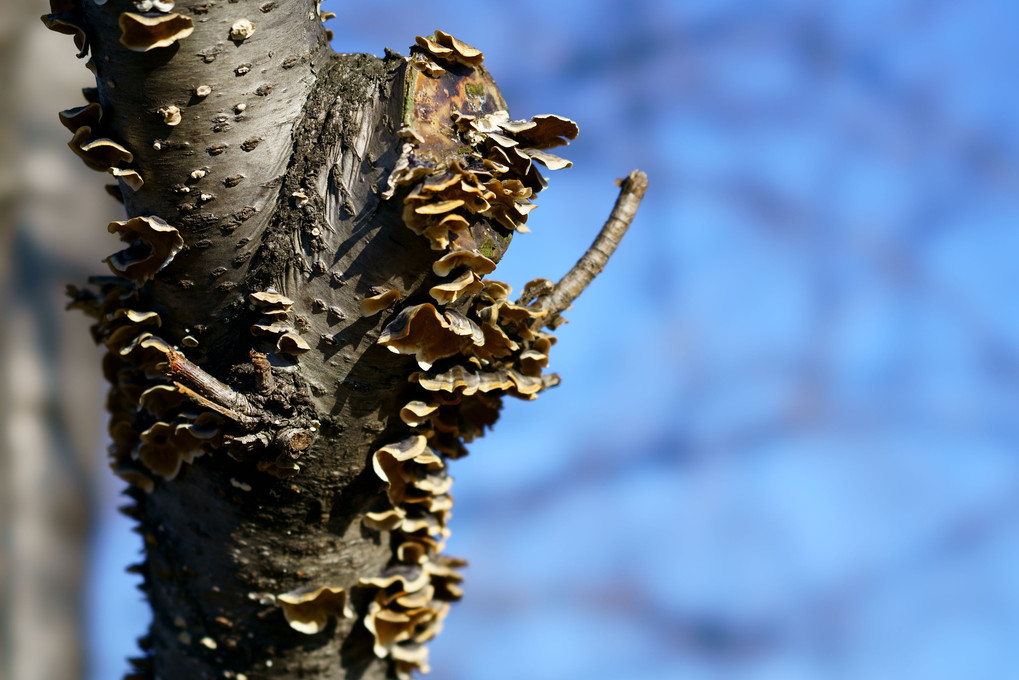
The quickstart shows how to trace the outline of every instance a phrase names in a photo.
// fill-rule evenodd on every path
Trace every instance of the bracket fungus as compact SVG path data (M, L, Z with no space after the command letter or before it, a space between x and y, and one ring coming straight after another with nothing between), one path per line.
M427 447L427 439L419 434L400 442L382 447L373 456L373 467L377 475L388 484L388 494L391 502L395 505L401 505L410 499L412 490L417 489L426 495L435 496L445 494L449 489L449 483L434 479L434 475L445 479L445 466L441 458Z
M454 303L458 298L470 296L480 291L482 287L481 278L473 271L466 269L458 276L452 277L431 288L429 292L430 296L437 302L444 305Z
M277 595L276 598L288 623L294 630L309 635L317 634L325 629L331 617L350 618L354 615L348 603L346 589L339 587L322 586L322 587L307 587Z
M82 126L75 131L68 145L76 155L80 157L90 169L105 172L108 168L132 162L134 158L133 154L123 146L111 139L105 138L92 138L92 129L88 126Z
M91 102L82 106L71 108L66 110L60 111L58 115L61 123L72 133L76 132L79 128L88 126L91 129L96 128L99 124L102 113L102 108L98 102Z
M473 67L478 66L483 62L484 58L481 51L469 45L458 40L451 35L440 30L436 30L433 36L429 38L421 36L416 37L417 45L440 60L456 62Z
M176 255L183 249L184 243L178 230L159 217L153 216L143 216L124 221L114 221L109 224L108 232L119 234L121 240L132 245L128 248L108 257L107 262L114 273L142 283L150 279L173 260Z
M430 303L425 303L403 309L384 329L377 342L397 354L413 354L420 366L426 370L436 361L457 354L467 345L484 343L483 335L469 323L465 324L458 319L452 322L449 311L444 316Z
M87 54L88 46L88 39L84 29L79 23L80 19L74 11L78 3L65 2L58 0L51 0L51 13L40 17L49 30L60 33L73 36L75 46L79 51L77 57L82 58Z
M147 15L124 12L119 15L118 24L121 30L120 43L129 50L143 52L172 45L176 42L189 36L195 29L191 18L178 13L155 15Z
M445 254L434 263L432 267L434 273L439 276L447 276L462 265L481 277L491 273L496 269L496 263L482 254L467 250L455 250Z
M298 355L310 351L311 347L307 342L293 331L289 331L280 336L277 342L277 350L283 354Z
M142 462L147 468L167 481L172 481L178 474L184 462L191 463L198 457L205 454L204 445L214 439L219 433L218 428L207 423L202 424L158 422L140 434L140 443L133 457Z
M264 291L261 291L250 294L248 298L252 308L268 316L287 316L294 303L292 300L270 288Z
M144 180L136 170L128 168L111 168L107 171L115 177L120 180L132 190L137 192L144 184Z
M368 317L373 316L387 308L400 299L402 295L399 290L393 289L389 289L382 292L362 300L360 305L362 317Z
M176 386L164 384L155 384L142 393L139 399L139 406L157 418L161 419L166 417L169 412L187 403L187 399Z
M103 344L112 351L121 349L136 336L140 333L142 328L149 326L160 327L161 319L157 312L150 311L144 312L122 307L103 316L103 325L106 332L102 340Z

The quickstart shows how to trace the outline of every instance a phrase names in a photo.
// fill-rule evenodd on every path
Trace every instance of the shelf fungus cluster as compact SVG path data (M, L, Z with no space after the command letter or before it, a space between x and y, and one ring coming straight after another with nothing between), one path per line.
M497 419L503 394L530 400L559 379L543 373L554 338L541 330L547 314L533 299L510 301L511 288L505 283L488 280L514 232L526 231L525 221L535 206L530 199L547 185L538 164L555 170L571 163L546 151L577 137L577 127L572 121L556 116L537 116L527 121L511 119L482 66L482 52L440 31L428 38L419 37L410 61L416 75L409 78L403 154L390 178L388 196L403 203L403 223L441 253L431 267L437 282L428 289L428 301L410 300L393 311L377 342L392 352L413 357L418 370L408 372L408 399L399 414L408 436L377 449L372 458L373 469L388 491L380 506L365 515L363 525L389 535L395 557L380 577L360 579L359 586L377 589L363 623L374 636L374 653L391 660L399 678L415 670L427 670L427 649L422 645L438 632L451 602L459 599L462 561L442 554L452 505L447 460L466 455L465 444L482 435ZM448 116L424 115L424 111L449 111Z
M108 191L120 200L123 186L137 192L145 182L133 164L134 154L122 144L108 135L104 130L103 112L97 88L84 88L83 93L87 103L59 112L60 122L73 134L68 146L90 169L111 174L119 183L109 186ZM193 32L192 19L178 14L141 15L125 12L120 15L121 42L131 50L143 51L172 44ZM86 56L89 48L80 0L50 0L50 13L41 17L46 27L57 32L72 35L80 57ZM95 63L90 59L86 65L95 73ZM162 6L174 3L155 3Z
M205 452L207 446L217 442L221 419L194 404L171 382L164 378L175 351L156 334L163 321L158 313L146 310L137 288L130 279L113 276L93 278L96 290L71 288L71 307L79 308L98 320L93 327L93 337L107 349L103 362L104 375L111 385L106 402L111 416L108 427L110 436L109 461L114 472L134 486L149 492L153 491L156 475L168 481L175 479L184 463L190 463Z
M481 289L465 313L424 303L402 309L384 330L378 342L396 353L413 355L420 370L410 373L412 399L401 408L400 417L411 436L378 449L373 456L373 471L387 486L386 503L365 516L364 525L390 535L394 552L394 565L381 578L362 580L361 584L379 587L364 624L375 634L375 654L391 658L399 673L427 667L427 652L420 645L436 634L450 602L460 598L460 561L440 554L449 535L452 478L448 475L446 461L466 455L465 444L482 435L498 418L503 394L528 399L558 382L557 376L543 374L554 337L538 329L545 313L509 300L510 287L498 281L481 281ZM414 574L414 578L393 579L394 574Z
M110 413L110 464L116 474L134 486L151 494L158 478L171 482L178 476L184 463L191 463L200 456L222 450L235 460L253 463L257 469L283 479L300 471L297 460L314 442L318 421L308 416L292 383L275 377L268 356L251 349L251 371L255 393L249 397L224 384L187 359L180 348L169 343L159 335L162 319L157 312L149 310L144 291L138 284L154 275L157 266L121 266L115 255L108 262L119 276L93 277L90 289L69 288L72 308L79 308L97 320L93 327L93 338L105 347L104 374L111 385L106 406ZM309 349L284 321L292 302L272 291L251 295L253 304L264 316L259 326L267 326L281 354L297 354ZM152 247L150 261L163 262L165 251ZM283 395L288 403L283 409L268 404L280 402Z
M295 356L310 351L311 347L298 333L290 320L293 301L272 289L254 293L249 296L250 307L262 315L256 324L252 325L250 330L254 336L267 339L269 343L277 352Z

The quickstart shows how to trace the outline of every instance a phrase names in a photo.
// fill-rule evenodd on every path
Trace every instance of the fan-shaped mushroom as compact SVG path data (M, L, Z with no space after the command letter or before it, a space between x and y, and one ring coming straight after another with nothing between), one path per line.
M108 168L132 162L134 157L130 151L120 144L111 139L105 138L98 138L92 139L92 128L86 125L77 129L68 145L74 153L80 157L90 169L106 172Z
M362 300L360 305L362 317L370 317L380 312L388 307L401 298L400 290L390 289L377 294Z
M179 13L154 16L149 16L128 12L124 12L119 15L118 23L121 30L120 43L130 50L138 52L144 52L158 48L167 47L187 37L195 30L192 19Z
M87 126L94 129L98 126L102 113L102 109L99 103L95 102L91 102L81 106L72 108L61 111L58 114L61 124L73 133L83 126Z
M183 248L184 242L178 230L157 216L140 216L124 221L115 221L110 223L108 229L109 233L118 233L122 241L132 243L131 247L108 257L107 261L114 273L120 274L139 282L150 280L156 273L169 264Z
M323 586L319 587L305 587L275 596L281 606L284 616L291 627L300 632L310 635L323 631L331 617L349 618L354 615L348 604L346 589L339 587Z
M454 355L470 342L465 340L454 331L449 321L429 302L403 309L384 329L377 342L398 354L413 354L421 367L427 370L437 360Z

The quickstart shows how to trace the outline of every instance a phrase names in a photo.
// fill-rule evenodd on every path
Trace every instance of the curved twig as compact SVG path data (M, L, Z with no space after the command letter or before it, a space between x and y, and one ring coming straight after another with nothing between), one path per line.
M565 311L603 269L632 222L647 188L648 181L645 173L635 169L623 180L619 182L620 194L608 219L592 245L567 274L556 284L551 292L541 297L535 305L548 312L538 322L544 327L554 328L561 323L560 314Z

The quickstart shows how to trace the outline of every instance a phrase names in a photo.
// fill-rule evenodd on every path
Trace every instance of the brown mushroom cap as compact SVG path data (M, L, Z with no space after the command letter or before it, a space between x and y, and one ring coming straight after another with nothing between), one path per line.
M90 102L85 105L64 110L58 113L60 121L65 127L73 133L77 131L80 127L86 126L93 128L98 126L102 113L102 109L99 103L95 102Z
M135 169L124 169L111 167L107 169L110 174L124 182L130 188L134 191L138 191L144 185L144 181L140 174Z
M542 369L548 366L549 359L547 354L532 349L522 352L518 359L521 372L529 376L541 377Z
M255 324L251 326L250 331L253 335L259 336L264 335L279 336L291 331L293 326L283 321L274 321L268 324L264 323Z
M579 127L575 122L567 118L551 114L535 116L531 119L537 126L518 132L517 137L524 145L538 149L546 149L566 145L568 141L576 139L579 133Z
M112 221L107 228L110 233L118 233L122 241L132 243L131 247L108 257L106 261L114 272L136 281L143 282L150 280L155 274L171 262L176 255L183 249L184 243L178 230L157 216L140 216L124 221Z
M470 396L478 392L505 391L513 389L515 385L507 369L498 369L494 371L472 371L464 366L456 365L443 372L435 374L429 374L418 372L411 375L411 380L420 384L422 388L431 391L442 391Z
M40 18L49 30L60 33L73 36L75 45L79 51L79 57L84 57L87 53L87 37L83 28L72 20L70 10L77 6L69 3L61 3L56 6L61 8ZM51 8L55 5L51 4Z
M119 351L119 355L134 365L153 372L159 372L160 365L167 361L173 350L166 342L150 333L143 332L126 345Z
M483 323L481 327L485 341L482 345L473 349L474 353L481 358L491 360L509 356L519 349L519 344L510 338L503 329L493 323Z
M444 317L448 323L451 331L460 337L470 338L472 345L477 346L483 345L485 340L481 327L472 320L456 310L445 310Z
M175 424L159 421L140 434L140 444L134 456L154 473L171 482L178 474L184 461L190 463L205 453L203 444L218 435L218 429L213 427L201 427L190 424Z
M413 670L424 674L429 673L431 669L428 663L429 652L428 648L421 644L400 644L393 647L390 654L394 662L394 671L398 680L411 680ZM434 637L441 629L441 624L437 623L434 627L429 627L429 630L434 630L429 637ZM419 626L421 622L417 622Z
M145 326L161 326L161 318L155 311L141 312L124 308L119 308L113 312L105 315L102 320L102 327L108 332L102 343L111 351L118 351L134 337Z
M504 282L493 280L485 280L481 296L484 298L494 302L501 300L507 300L512 293L512 287L508 284Z
M444 305L451 304L462 297L467 297L481 290L482 285L480 278L475 272L465 269L460 275L430 288L429 295L438 303Z
M498 391L502 391L523 399L534 399L538 393L558 383L558 376L553 375L543 376L527 375L514 368L502 366L484 370L472 370L460 364L440 373L430 373L416 372L410 376L411 382L417 382L424 389L435 392L444 392L465 396Z
M295 332L291 331L282 335L277 342L277 351L287 354L296 355L304 353L311 350L311 346Z
M421 36L416 37L417 46L439 61L458 63L473 67L480 65L484 58L482 52L471 46L458 40L449 34L442 31L437 30L434 35L428 38Z
M395 353L404 354L413 354L421 367L427 369L437 360L457 354L472 342L459 334L447 317L441 315L431 302L404 308L384 329L377 342Z
M159 108L157 112L161 117L164 123L169 126L177 126L182 120L181 109L176 105L169 105L164 107Z
M386 568L382 574L376 577L360 578L358 584L364 586L372 586L384 590L391 590L390 597L396 595L415 592L426 586L430 579L429 573L419 567L408 565L394 565Z
M281 294L271 289L264 291L256 292L249 295L249 302L260 307L281 305L289 307L293 304L293 301Z
M105 172L108 168L132 162L134 157L132 153L120 144L111 139L103 138L92 139L92 129L88 125L77 128L68 145L85 163L91 169Z
M327 626L330 617L349 618L354 616L347 599L345 588L325 586L320 587L306 587L275 596L282 609L284 616L291 627L299 632L310 635L320 632Z
M241 19L233 24L230 29L229 34L230 40L238 42L246 40L249 37L255 32L255 26L249 19Z
M285 316L290 310L294 302L285 296L280 294L270 287L267 291L254 292L247 297L252 308L257 310L264 314L271 316Z
M462 597L462 591L458 585L463 582L463 577L458 569L467 566L466 560L444 555L438 555L424 564L424 569L430 574L430 582L435 589L436 599L448 601L459 601Z
M428 448L426 437L419 435L415 435L381 448L373 454L373 468L379 478L388 483L388 498L396 506L403 504L409 497L409 488L416 488L427 494L442 494L449 490L446 483L445 466L441 458Z
M363 524L369 528L379 531L393 531L401 527L404 521L408 517L406 511L399 507L395 507L384 510L366 512L362 520Z
M361 301L361 313L362 317L370 317L380 312L388 307L401 298L400 290L390 289L376 295L366 298Z
M128 12L124 12L119 15L118 23L121 30L120 43L132 51L143 52L158 48L170 46L174 43L187 37L193 32L194 26L191 18L178 13L154 16L149 16Z
M454 250L444 255L435 262L432 267L434 273L439 276L447 276L459 267L464 266L480 276L486 275L493 272L496 267L496 263L482 254L465 250Z
M572 162L556 155L541 150L530 148L520 149L520 152L541 163L546 166L549 170L557 170L572 167Z
M149 388L140 396L139 404L142 408L158 418L164 418L168 412L188 402L187 398L173 385L158 384Z
M406 564L420 564L427 560L429 555L429 549L424 543L417 541L406 541L397 546L396 555L398 560Z
M409 614L384 608L379 602L374 601L369 604L369 608L364 620L365 627L374 635L375 640L373 651L380 658L384 658L390 655L392 649L398 642L410 639L416 622Z
M415 400L408 403L400 410L400 417L403 422L411 427L419 427L428 421L431 415L439 408L439 404L434 402L428 403L419 400Z

